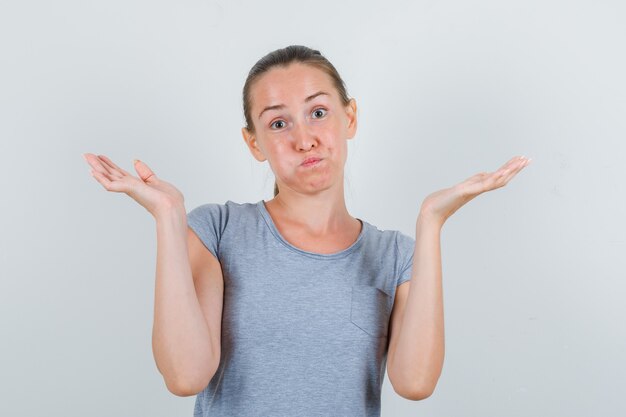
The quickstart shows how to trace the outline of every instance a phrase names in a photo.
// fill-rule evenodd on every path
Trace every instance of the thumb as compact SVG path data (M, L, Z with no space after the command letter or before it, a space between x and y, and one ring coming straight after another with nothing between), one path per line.
M134 167L140 178L145 182L156 179L156 176L150 168L143 162L135 158L134 163Z

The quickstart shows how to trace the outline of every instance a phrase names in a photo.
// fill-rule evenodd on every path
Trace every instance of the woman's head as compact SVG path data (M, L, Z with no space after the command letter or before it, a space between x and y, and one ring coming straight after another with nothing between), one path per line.
M356 102L348 96L344 83L335 68L319 51L296 44L274 51L261 58L250 70L243 89L243 106L246 125L242 130L244 138L255 158L260 161L268 160L276 177L274 196L278 195L278 182L302 192L317 190L332 186L339 179L343 180L343 168L347 154L346 139L352 138L356 131ZM301 166L303 158L320 157L322 161L310 167Z

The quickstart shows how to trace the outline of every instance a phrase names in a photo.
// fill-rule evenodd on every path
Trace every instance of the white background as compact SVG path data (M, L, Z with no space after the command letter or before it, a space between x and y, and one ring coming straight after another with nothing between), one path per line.
M416 217L423 197L481 171L493 171L514 155L528 155L534 161L505 187L475 198L446 222L442 234L446 350L444 368L434 395L416 403L397 396L386 377L383 389L382 416L625 416L622 398L626 381L625 224L626 7L620 1L262 1L4 1L0 7L0 320L0 416L192 416L195 397L177 397L167 390L153 360L151 345L157 231L152 216L127 195L107 192L90 174L82 152L104 154L129 171L137 157L184 193L187 211L205 202L253 202L272 199L273 175L267 163L257 163L241 139L243 83L251 66L267 52L295 43L318 49L337 67L358 107L359 125L346 166L346 199L350 213L385 229L397 229L413 236Z

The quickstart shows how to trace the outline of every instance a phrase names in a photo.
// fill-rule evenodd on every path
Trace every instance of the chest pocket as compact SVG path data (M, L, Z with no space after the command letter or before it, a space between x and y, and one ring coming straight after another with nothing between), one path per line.
M350 319L352 323L371 336L376 337L387 337L392 298L378 287L363 285L352 285L351 300Z

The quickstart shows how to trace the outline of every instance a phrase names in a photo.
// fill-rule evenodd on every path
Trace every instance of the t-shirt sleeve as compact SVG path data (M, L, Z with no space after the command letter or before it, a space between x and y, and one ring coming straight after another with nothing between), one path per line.
M228 220L228 208L226 204L207 203L199 206L187 213L187 224L192 229L202 242L207 249L219 260L219 244Z
M415 239L399 231L397 232L396 241L399 266L396 286L397 286L411 279L415 245Z

